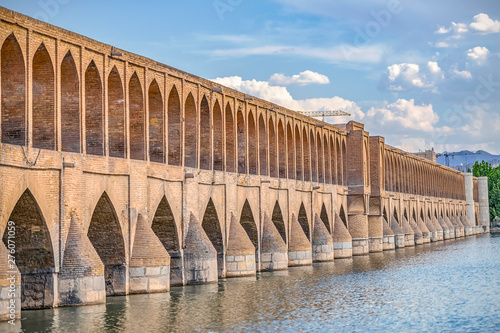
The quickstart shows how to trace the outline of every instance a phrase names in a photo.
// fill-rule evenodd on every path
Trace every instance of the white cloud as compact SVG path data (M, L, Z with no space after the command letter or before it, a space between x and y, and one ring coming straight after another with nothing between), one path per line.
M397 92L418 89L432 89L435 85L435 80L444 78L440 68L436 62L428 61L426 73L422 73L419 64L407 63L395 64L387 67L387 71L381 79L379 83L379 88L390 91ZM437 90L433 90L433 92L437 92Z
M436 75L438 75L444 78L444 76L442 73L441 69L438 64L437 62L429 61L427 64L427 66L430 72Z
M445 34L450 32L450 29L445 28L444 26L440 26L436 32L435 30L435 34Z
M458 23L452 22L451 28L455 33L456 34L461 34L465 33L469 31L467 25L463 23Z
M456 69L454 69L453 72L457 77L462 78L468 80L472 79L472 75L469 71L463 70L465 71L459 71Z
M350 120L363 120L364 114L356 103L336 96L329 98L316 98L300 100L295 100L288 91L286 87L271 85L268 81L245 80L238 76L218 78L213 81L220 84L269 101L290 109L298 111L312 111L335 110L341 109L351 114L350 118L342 117L334 117L335 122L346 122Z
M279 45L271 45L267 46L262 46L242 48L224 49L209 50L209 54L215 57L242 57L256 55L269 55L292 56L300 56L320 59L335 63L344 62L369 63L376 63L380 62L384 53L384 48L379 45L375 45L361 46L357 47L352 45L342 45L332 48L320 48L298 47Z
M269 81L270 84L286 86L289 85L298 85L302 86L314 84L327 84L331 82L328 77L319 73L308 70L305 71L300 73L296 75L290 77L280 73L273 74Z
M474 15L473 21L469 26L473 29L482 33L496 33L500 32L500 22L497 20L492 20L487 14L481 13L475 16Z
M437 42L436 44L435 42L435 47L440 48L456 47L456 45L454 44L450 44L447 42Z
M481 47L477 46L472 49L469 49L467 55L470 58L478 62L478 63L482 63L482 61L486 59L489 53L489 50L485 47Z
M405 133L409 130L419 131L428 133L434 131L434 126L439 120L438 115L434 112L432 104L426 105L415 105L414 99L407 100L405 99L399 99L394 103L388 104L384 107L372 107L366 114L367 122L377 128L379 132Z

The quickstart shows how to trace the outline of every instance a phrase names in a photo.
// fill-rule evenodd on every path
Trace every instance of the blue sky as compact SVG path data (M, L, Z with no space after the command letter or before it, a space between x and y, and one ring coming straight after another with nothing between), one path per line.
M41 0L37 1L5 0L0 3L8 8L92 38L153 59L199 76L204 77L296 110L344 109L352 114L351 119L363 122L371 135L383 135L389 144L411 151L433 148L437 151L475 150L482 149L500 154L500 5L499 1L360 0L344 1L322 0L285 0L263 1L256 0L112 1ZM347 118L328 118L329 123L346 122Z

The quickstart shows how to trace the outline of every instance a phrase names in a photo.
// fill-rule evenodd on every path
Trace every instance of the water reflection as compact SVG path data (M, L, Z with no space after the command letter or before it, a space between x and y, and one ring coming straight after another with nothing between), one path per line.
M119 331L142 332L187 331L364 331L398 331L410 332L433 331L499 331L500 321L496 315L500 302L496 292L499 286L500 260L498 253L500 238L486 235L416 247L405 248L303 267L294 267L284 271L259 273L256 277L221 280L218 284L175 287L168 293L108 298L106 305L22 312L22 327L24 332L70 332Z

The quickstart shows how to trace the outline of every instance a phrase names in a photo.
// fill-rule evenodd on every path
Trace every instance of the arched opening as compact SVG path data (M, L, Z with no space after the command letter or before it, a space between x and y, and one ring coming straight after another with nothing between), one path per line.
M181 113L181 104L179 95L176 87L174 85L170 92L168 100L168 165L180 166L182 162L182 153L181 140L182 136Z
M234 124L234 119L232 110L228 102L226 106L225 115L225 122L226 144L226 172L235 172L235 153L236 155Z
M224 129L223 126L222 113L220 105L217 99L213 109L213 128L214 142L214 146L213 151L214 149L213 166L214 170L223 171L223 158L224 158L223 154L224 150L223 143L223 133Z
M92 60L87 69L85 75L85 107L86 115L85 113L86 141L86 154L104 156L104 142L103 115L102 92L102 85L100 75L96 65Z
M331 234L331 230L328 216L327 211L325 205L323 203L320 215L320 218L323 222L329 233Z
M211 119L210 112L209 104L206 96L203 96L200 107L200 169L210 170L212 163L211 155L212 151Z
M272 214L272 221L282 238L286 245L287 242L286 237L286 227L278 201L276 201Z
M388 218L386 209L384 206L383 213L383 217L385 220L386 221L389 223L390 221Z
M249 112L248 117L248 143L249 165L249 173L257 175L257 146L256 127L254 117L252 112Z
M213 245L217 252L217 258L219 277L222 276L224 264L223 241L223 237L221 232L221 228L217 213L212 199L210 199L207 205L203 218L202 223L202 227Z
M338 185L345 185L343 182L343 175L342 177L343 171L343 159L341 147L340 142L340 140L337 140L336 151L337 162L336 162L337 182Z
M270 164L269 162L270 172L270 176L273 177L278 177L277 158L277 148L276 135L274 123L272 118L270 118L269 121L269 156Z
M313 183L318 181L318 179L317 174L318 176L317 169L318 171L317 154L318 154L317 149L315 142L315 138L313 130L311 128L310 133L310 143L311 159L312 179Z
M325 181L324 172L324 162L323 164L324 159L324 155L323 144L321 140L321 136L318 132L317 137L317 151L318 171L318 182L322 183Z
M344 224L346 228L348 228L347 221L347 217L345 213L345 211L343 205L342 205L340 209L339 216Z
M294 143L291 126L288 122L287 129L287 144L288 166L288 178L291 179L295 179L295 158L294 153L295 151L293 142Z
M21 274L21 309L32 309L52 307L54 302L54 258L50 234L39 207L35 199L28 189L21 196L17 202L8 220L14 222L16 225L7 225L3 235L3 241L7 249L15 248L15 262ZM14 237L9 239L9 235ZM1 272L5 274L8 272Z
M122 158L126 157L125 121L125 107L123 87L121 77L115 65L111 71L108 78L108 134L109 156L114 157Z
M149 155L150 161L160 163L165 163L164 124L164 105L162 95L158 84L156 80L153 80L150 85L148 92L149 122Z
M295 130L295 142L296 162L296 179L299 180L303 180L303 171L302 167L303 163L302 158L302 142L298 125L296 125Z
M267 140L267 135L266 128L263 116L262 117L262 113L259 117L259 149L260 171L260 175L262 175L267 176L268 172L267 171L267 149L268 145Z
M237 136L238 158L238 173L242 174L246 174L246 140L245 142L246 136L246 131L245 120L242 112L240 108L237 113Z
M26 100L25 93L26 89L25 74L25 67L24 58L19 44L13 33L7 37L2 46L1 53L1 124L2 142L15 145L26 145Z
M145 114L143 93L141 83L136 72L134 72L129 83L129 114L130 156L131 159L141 160L145 160Z
M326 134L325 133L323 137L324 157L325 163L324 167L325 179L325 183L331 184L333 183L332 178L332 152L333 146L331 141L329 142Z
M250 206L248 200L246 200L243 207L240 219L240 223L245 230L254 247L257 253L258 245L258 232L257 225L254 219L252 211Z
M279 177L282 178L286 178L287 176L286 165L286 142L284 128L283 124L281 120L279 120L278 125L278 135L279 165Z
M105 276L106 292L106 296L118 295L122 295L126 293L126 255L124 241L120 224L114 208L106 192L104 192L98 202L92 215L87 235L94 247L105 267L104 278Z
M310 147L308 141L307 132L305 128L303 130L303 151L304 159L303 157L304 163L304 181L311 181L311 166L310 161L311 163L310 156Z
M194 98L190 92L185 103L185 120L184 159L184 163L186 167L190 167L195 168L197 167L197 121L196 106Z
M310 228L306 211L303 203L302 203L299 210L298 217L299 224L300 224L307 238L310 240Z
M70 51L68 51L63 60L61 66L61 137L62 151L73 152L80 153L80 102L79 81L77 69L72 55Z
M347 180L347 160L346 147L346 143L344 140L342 143L342 165L343 185L346 186L348 185Z
M48 149L52 150L56 149L56 145L55 138L56 134L55 123L55 101L54 68L49 54L43 42L39 47L33 58L32 79L32 91L33 143L34 148Z
M178 283L182 283L182 259L180 251L180 245L179 238L175 221L171 208L165 196L164 196L157 207L152 224L152 229L163 245L169 254L171 258L170 271L171 281Z

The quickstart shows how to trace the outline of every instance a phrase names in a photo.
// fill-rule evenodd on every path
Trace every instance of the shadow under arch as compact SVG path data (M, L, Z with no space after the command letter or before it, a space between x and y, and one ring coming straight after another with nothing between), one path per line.
M182 257L179 238L177 230L177 227L173 213L166 197L167 196L163 196L157 207L152 223L152 229L169 254L171 259L170 268L170 275L171 285L182 285L183 278L182 265Z
M286 245L287 243L286 232L286 228L281 209L279 204L277 200L276 202L272 213L272 221L282 238L285 243Z
M310 235L310 229L309 222L307 216L307 212L306 212L304 204L302 203L299 210L298 215L298 220L306 236L309 241L311 240Z
M223 238L221 230L220 221L214 204L212 199L210 198L207 204L203 218L202 223L202 227L217 252L217 258L218 274L219 278L224 277L224 251Z
M15 238L16 254L15 256L16 264L21 274L21 309L36 309L53 307L54 303L55 275L54 256L52 243L49 231L39 206L36 200L29 189L26 189L18 200L9 217L9 221L15 222ZM8 223L2 239L8 249L9 240Z
M87 234L90 241L94 247L105 267L104 273L106 288L106 296L122 295L126 295L126 280L127 274L125 245L123 235L117 214L109 197L104 191L94 209Z
M330 234L332 234L331 231L330 224L329 220L328 215L325 204L323 202L320 215L320 218L324 224Z

